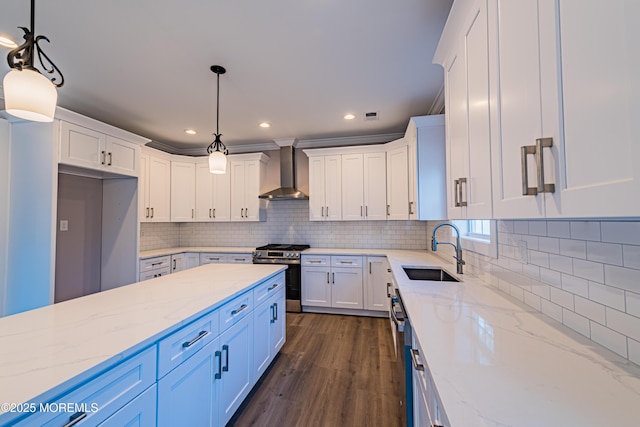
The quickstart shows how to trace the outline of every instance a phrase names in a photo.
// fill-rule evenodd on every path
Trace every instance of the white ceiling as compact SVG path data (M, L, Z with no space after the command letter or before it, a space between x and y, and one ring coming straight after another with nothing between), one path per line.
M58 90L60 106L130 131L186 152L209 144L215 131L215 75L210 70L210 65L219 64L228 70L220 79L220 129L223 141L233 153L235 147L292 137L307 140L393 134L404 131L410 116L428 114L443 85L443 70L430 62L453 0L102 0L36 0L36 33L48 36L52 43L42 43L45 52L63 72L66 84ZM29 27L29 0L2 0L0 7L0 33L22 42L22 33L18 26ZM363 114L372 111L379 112L379 121L364 121ZM359 117L347 122L341 117L350 111ZM9 70L3 58L0 62L0 77ZM257 126L260 121L269 121L273 126L265 130ZM183 133L186 128L196 129L199 133L193 137ZM8 49L0 48L0 55L6 55Z

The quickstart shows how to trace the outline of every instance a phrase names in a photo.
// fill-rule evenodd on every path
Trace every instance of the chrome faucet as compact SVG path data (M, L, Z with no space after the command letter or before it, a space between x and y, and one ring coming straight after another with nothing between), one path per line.
M463 274L463 266L465 263L462 257L462 250L460 236L460 232L457 226L451 223L441 223L434 228L432 238L432 249L434 252L438 250L437 249L438 244L447 244L452 246L455 248L456 254L454 257L456 259L457 267L457 274ZM436 233L438 229L443 226L449 226L453 228L456 232L456 244L449 242L438 242L436 238Z

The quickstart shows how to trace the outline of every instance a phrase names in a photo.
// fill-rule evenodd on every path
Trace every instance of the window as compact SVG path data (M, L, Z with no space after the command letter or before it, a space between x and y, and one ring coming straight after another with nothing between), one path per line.
M453 221L460 230L461 234L463 250L468 250L488 256L493 258L497 258L497 232L495 220L457 220Z

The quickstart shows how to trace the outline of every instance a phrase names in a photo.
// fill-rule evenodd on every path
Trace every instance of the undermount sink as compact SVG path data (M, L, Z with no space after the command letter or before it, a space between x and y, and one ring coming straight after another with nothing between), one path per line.
M459 280L440 268L426 267L402 267L410 280L436 281L459 282Z

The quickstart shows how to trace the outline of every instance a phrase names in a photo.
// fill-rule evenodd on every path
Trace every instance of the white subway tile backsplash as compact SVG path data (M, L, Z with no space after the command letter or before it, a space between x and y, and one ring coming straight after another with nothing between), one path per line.
M561 285L561 273L556 271L543 268L540 268L540 280L545 283L549 284L560 289Z
M587 299L579 296L575 296L575 312L591 320L599 323L603 326L606 322L605 317L605 306L594 302Z
M530 234L529 231L529 222L525 221L515 221L513 224L513 233L518 234Z
M554 254L559 254L559 239L557 238L543 237L539 237L539 251Z
M551 301L561 306L569 309L574 311L574 296L572 293L559 289L551 287L550 290L550 297Z
M560 306L552 302L545 299L541 299L541 312L546 315L559 322L562 323L562 312L563 308Z
M578 259L573 259L573 275L582 278L590 280L595 282L604 283L604 265L599 263Z
M619 289L593 282L589 282L589 299L602 304L606 306L614 308L621 311L625 311L625 298L624 291Z
M524 303L536 309L537 311L541 311L541 298L538 296L532 293L525 291L524 292Z
M632 316L628 314L610 308L606 308L606 326L633 339L640 341L640 318Z
M566 221L547 221L547 235L551 237L566 238L570 238L570 222Z
M586 259L587 254L586 249L586 242L581 240L559 239L559 251L560 255L576 258Z
M575 295L579 295L588 298L588 281L585 279L566 274L562 274L561 279L562 286L562 290L569 292Z
M601 241L600 222L595 221L571 221L570 225L571 239L584 240Z
M623 258L622 245L618 244L595 242L587 242L587 259L593 261L609 264L623 266Z
M628 356L629 360L639 365L640 365L640 342L630 339L632 338L627 338L628 352Z
M623 245L623 266L630 268L640 269L640 246L627 245Z
M528 227L529 231L528 234L532 235L541 236L547 236L547 222L545 221L529 221Z
M604 283L608 285L638 293L640 293L640 270L631 269L623 267L608 265L604 265L605 279Z
M628 357L627 344L627 337L606 327L594 322L591 322L591 339L620 355L626 358Z
M572 311L563 308L563 324L568 327L581 334L587 337L590 337L590 324L588 319L575 313Z
M627 313L640 318L640 294L634 293L625 290L626 308Z
M532 250L528 250L529 263L530 263L540 267L549 268L550 264L549 258L549 254L543 252Z
M559 255L549 254L549 265L550 269L564 273L569 274L573 274L573 265L572 258Z
M602 242L608 242L635 245L640 245L640 221L619 221L617 222L602 222Z

